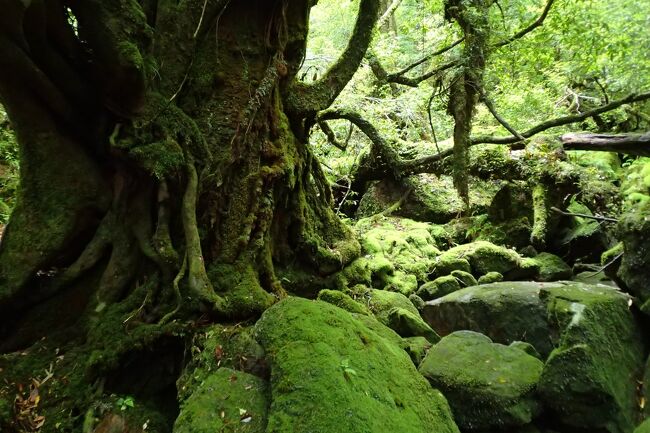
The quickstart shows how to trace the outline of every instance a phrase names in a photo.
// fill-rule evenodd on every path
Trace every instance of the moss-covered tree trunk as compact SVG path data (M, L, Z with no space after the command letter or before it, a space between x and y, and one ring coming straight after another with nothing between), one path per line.
M331 191L306 141L317 112L330 105L357 68L370 41L380 0L362 0L354 34L341 58L320 81L306 86L295 79L304 56L310 9L315 0L186 0L101 0L6 0L0 15L0 99L7 109L20 144L21 189L17 204L0 245L0 309L10 317L24 317L37 306L65 297L68 320L101 315L113 305L130 302L137 307L136 316L146 323L165 323L186 312L201 311L217 317L242 318L257 315L289 290L336 272L360 254L358 243L331 210ZM19 319L3 322L5 338L21 326ZM18 347L30 340L25 336L4 345L6 349Z

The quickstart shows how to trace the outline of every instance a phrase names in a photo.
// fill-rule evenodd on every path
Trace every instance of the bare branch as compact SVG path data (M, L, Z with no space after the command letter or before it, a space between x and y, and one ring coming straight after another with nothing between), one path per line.
M525 139L506 121L506 120L498 114L492 100L488 97L484 89L481 89L481 100L486 106L495 119L505 128L516 138L521 141Z
M543 10L541 15L532 23L528 26L522 29L509 38L499 42L493 45L493 48L499 48L509 44L516 40L521 38L535 29L541 26L546 18L555 0L548 0Z
M354 30L346 48L342 55L320 80L310 84L302 83L295 81L290 85L285 95L288 111L298 117L315 116L317 112L329 107L344 88L357 70L363 59L372 39L374 27L379 15L380 0L361 0Z
M441 55L452 49L464 41L464 37L454 42L450 45L444 47L434 52L423 57L419 60L397 72L389 75L392 77L402 76L414 68L437 56Z
M642 101L650 99L650 92L639 94L633 93L623 98L589 111L584 112L579 114L562 117L546 121L539 124L520 134L524 138L529 138L539 133L552 128L582 121L593 116L609 111L613 110L625 104ZM472 139L472 144L488 143L491 144L511 144L522 140L518 138L514 137L479 136Z
M385 26L389 19L390 19L402 2L402 0L394 0L391 5L387 8L383 15L378 19L376 27L381 28Z
M327 137L330 144L342 151L346 151L347 143L340 143L337 138L335 132L331 128L326 121L318 121L317 123L321 130Z
M410 78L400 75L396 75L392 74L388 76L388 82L396 83L412 87L417 87L421 82L426 80L446 70L460 65L462 61L458 60L453 60L434 68L426 73L414 78Z

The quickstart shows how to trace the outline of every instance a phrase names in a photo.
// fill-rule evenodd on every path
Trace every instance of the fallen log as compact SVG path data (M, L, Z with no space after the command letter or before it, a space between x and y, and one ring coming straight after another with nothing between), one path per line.
M650 156L650 131L643 134L604 134L582 133L569 133L562 135L560 139L565 150L581 150L614 152L640 156Z

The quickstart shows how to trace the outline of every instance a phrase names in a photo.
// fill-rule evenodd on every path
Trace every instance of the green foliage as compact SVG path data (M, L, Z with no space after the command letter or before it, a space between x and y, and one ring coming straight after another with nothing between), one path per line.
M19 185L18 168L19 170L18 148L15 137L10 127L6 114L0 105L0 226L6 223L15 203L15 198Z
M124 397L119 397L116 402L116 406L122 411L126 411L127 409L134 408L135 406L134 398L131 396L122 396Z

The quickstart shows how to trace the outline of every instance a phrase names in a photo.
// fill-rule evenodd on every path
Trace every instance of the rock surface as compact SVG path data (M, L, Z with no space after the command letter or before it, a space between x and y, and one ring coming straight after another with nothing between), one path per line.
M266 433L305 433L309 432L330 433L377 433L392 432L415 433L458 433L448 405L441 393L433 389L417 371L406 352L393 341L392 331L366 316L356 318L346 311L326 303L296 298L288 298L268 309L256 325L256 335L266 352L271 368L271 400Z
M469 430L498 429L527 425L540 412L540 405L534 394L543 366L541 361L516 347L510 347L494 343L484 335L470 331L457 331L445 337L430 350L418 369L431 383L435 388L440 389L447 398L460 428Z
M547 283L503 282L467 288L427 303L422 311L423 317L439 334L444 335L457 330L468 329L483 333L497 342L507 344L520 340L530 343L546 360L538 388L542 404L553 417L569 429L589 429L614 433L628 433L632 431L640 415L637 399L637 381L641 379L645 351L639 324L630 309L632 298L613 288L603 285L589 285L573 282Z

